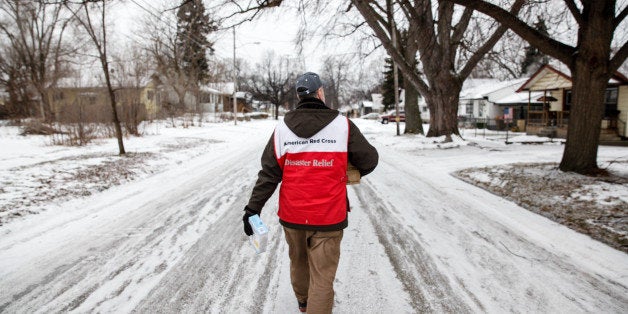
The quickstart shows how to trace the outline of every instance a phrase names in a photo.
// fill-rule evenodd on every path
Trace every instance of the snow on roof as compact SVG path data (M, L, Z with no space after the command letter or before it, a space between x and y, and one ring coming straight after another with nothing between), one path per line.
M539 97L543 96L543 92L532 92L529 96L527 92L522 92L518 93L514 93L502 98L495 100L494 103L499 105L514 104L527 104L529 98L531 103L536 104L543 103L540 101L536 101Z
M483 86L487 85L485 86L499 82L499 80L491 78L469 78L463 82L463 86L462 87L461 92L468 91L472 91L477 88Z
M234 88L234 82L217 82L213 83L209 83L206 87L211 88L217 90L222 93L227 94L233 94Z
M496 79L472 79L468 80L463 84L463 88L460 93L460 100L482 99L486 97L491 93L508 87L515 86L517 87L521 84L527 80L527 78L523 78L519 79L506 81L500 81Z
M224 93L223 93L217 89L209 87L210 86L201 86L200 89L201 91L212 94L226 94Z
M483 94L488 91L490 87L499 82L497 79L469 79L464 82L462 89L460 93L460 99L480 99L484 97Z
M363 107L367 107L372 108L373 106L373 102L371 101L362 101L362 103Z

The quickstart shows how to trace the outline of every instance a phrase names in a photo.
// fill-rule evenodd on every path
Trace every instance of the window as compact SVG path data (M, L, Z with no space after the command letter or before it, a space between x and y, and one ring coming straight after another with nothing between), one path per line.
M572 103L572 91L570 90L566 90L565 92L563 108L563 111L570 111Z
M618 88L616 87L613 88L607 88L605 92L605 103L612 103L617 104Z
M53 94L53 100L58 101L58 100L62 100L64 99L64 95L63 91L58 91Z
M612 87L605 90L604 101L605 107L604 116L605 118L617 116L618 112L617 110L618 88L616 87ZM572 103L572 91L570 90L565 91L564 105L563 110L566 111L570 111Z
M605 95L604 100L605 106L604 117L607 118L613 117L617 117L617 116L619 112L617 109L618 87L613 87L611 88L607 88L605 92Z
M482 102L479 107L478 117L484 117L484 113L486 105L484 102Z
M148 90L147 93L147 98L150 102L151 101L153 100L154 92L152 90Z
M466 104L465 112L467 116L473 116L473 104L474 103L470 102Z

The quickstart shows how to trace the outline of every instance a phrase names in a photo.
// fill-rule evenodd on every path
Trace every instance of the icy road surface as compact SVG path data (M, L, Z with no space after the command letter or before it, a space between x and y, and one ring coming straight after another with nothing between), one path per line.
M125 313L298 313L289 281L287 250L276 216L276 193L267 204L261 218L271 227L269 252L256 256L242 231L241 216L259 169L259 158L274 125L272 120L225 126L223 132L211 134L218 142L206 154L149 178L119 186L90 197L67 202L61 211L48 211L19 220L0 228L0 313L94 312ZM349 228L345 230L340 264L335 284L336 296L335 313L501 312L589 312L628 313L628 255L521 208L492 194L451 177L448 173L461 168L513 162L543 162L560 160L562 146L511 146L494 149L472 146L443 150L400 149L381 136L380 132L394 132L393 128L358 120L363 131L380 151L380 166L358 186L348 187L352 209Z

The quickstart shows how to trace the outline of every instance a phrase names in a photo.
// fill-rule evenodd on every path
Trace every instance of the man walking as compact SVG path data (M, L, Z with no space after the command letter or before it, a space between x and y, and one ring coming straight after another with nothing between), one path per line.
M316 313L331 313L334 300L333 283L340 258L340 245L343 235L343 229L348 226L347 214L349 207L346 187L348 162L354 165L363 176L373 171L378 162L378 152L367 141L355 124L325 105L325 97L321 80L317 74L308 71L297 79L296 90L299 100L298 108L287 113L277 126L264 151L261 159L262 167L243 217L245 234L252 235L252 230L248 222L248 217L260 213L267 200L272 196L278 184L282 182L280 190L278 216L284 231L289 250L291 281L301 312Z

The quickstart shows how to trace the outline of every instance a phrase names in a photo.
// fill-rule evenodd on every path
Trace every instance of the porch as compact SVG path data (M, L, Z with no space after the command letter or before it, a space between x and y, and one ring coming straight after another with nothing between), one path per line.
M553 137L566 138L567 134L572 102L572 84L571 77L547 65L540 69L526 82L517 91L528 91L529 96L534 92L543 92L543 96L535 99L540 105L531 104L533 100L529 98L525 123L526 134ZM609 82L605 95L604 103L605 109L603 118L600 127L600 141L605 142L626 139L628 132L628 87L628 79L618 72Z

